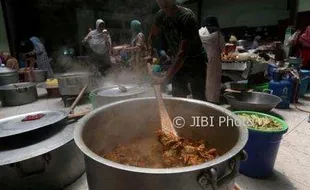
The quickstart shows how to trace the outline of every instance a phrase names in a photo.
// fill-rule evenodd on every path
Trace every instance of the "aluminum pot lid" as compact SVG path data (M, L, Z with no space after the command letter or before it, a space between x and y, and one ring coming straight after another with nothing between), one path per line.
M34 83L29 82L25 82L23 83L15 83L7 85L1 86L0 85L0 90L12 90L26 88L32 87L37 85Z
M0 67L0 75L4 74L17 73L17 70L15 70L5 67Z
M60 76L61 78L74 77L86 76L90 76L91 74L92 73L82 72L71 72L73 73L69 73L63 74Z
M119 86L115 85L115 86L103 88L99 90L98 90L96 94L100 96L108 97L112 97L127 96L138 94L145 92L146 90L143 86L135 85L120 85L127 89L127 92L121 92Z
M19 115L14 116L6 118L0 120L0 138L7 137L27 132L41 128L58 122L66 118L67 117L67 113L63 111L41 111L39 112L35 112ZM28 116L38 115L36 114L41 114L45 115L40 119L27 121L22 121Z

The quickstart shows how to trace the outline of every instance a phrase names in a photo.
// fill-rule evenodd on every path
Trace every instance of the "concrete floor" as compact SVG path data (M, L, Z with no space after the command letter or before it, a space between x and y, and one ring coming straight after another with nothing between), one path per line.
M309 114L304 112L299 111L292 106L290 110L282 110L274 109L273 112L283 117L289 126L289 131L285 134L281 144L275 166L275 174L270 179L260 180L249 178L243 175L239 175L236 180L239 185L242 189L257 190L290 190L295 189L306 190L310 190L310 123L308 123ZM22 106L4 108L0 107L0 118L2 118L18 114L21 114L34 111L46 110L65 109L60 98L54 99L48 99L44 98L45 92L39 89L39 93L41 97L37 102ZM88 190L85 174L83 176L70 186L64 189L67 190ZM299 107L310 111L310 101L306 100L310 98L305 98L300 101ZM87 104L76 107L76 112L91 110L91 105Z

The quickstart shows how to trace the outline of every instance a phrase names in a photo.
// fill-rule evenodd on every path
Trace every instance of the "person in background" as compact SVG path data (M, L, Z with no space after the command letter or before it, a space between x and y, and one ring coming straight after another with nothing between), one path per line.
M251 48L252 49L257 49L259 46L259 41L261 40L261 36L256 36L253 41Z
M145 38L143 33L142 32L142 27L141 22L137 20L133 20L131 23L131 28L132 36L130 45L131 46L126 48L127 51L131 52L131 56L130 63L133 68L135 72L140 74L142 71L143 70L147 70L142 68L143 61L143 57L145 54L144 52L146 48L145 45Z
M229 43L236 45L237 45L237 41L238 41L236 37L233 35L231 35L229 41Z
M17 70L19 70L19 64L16 58L13 57L9 55L5 63L5 66L12 69Z
M310 26L308 26L304 32L303 32L299 38L298 43L300 47L300 56L303 60L302 65L302 69L305 69L310 70Z
M221 54L224 50L225 46L225 42L224 37L220 31L220 28L218 23L218 19L215 17L208 17L203 20L202 28L199 31L200 37L204 47L206 49L208 57L207 69L206 88L206 97L207 101L215 104L219 104L220 98L221 85L222 67L221 58Z
M18 70L19 70L19 64L17 60L8 53L2 52L1 51L0 56L1 64L3 64L7 67L11 69Z
M32 43L34 47L34 50L26 54L30 55L29 56L28 60L30 61L31 67L34 65L34 57L31 56L35 55L35 61L38 69L42 70L47 71L48 78L53 78L54 76L53 71L50 65L50 60L48 56L44 46L40 39L36 37L31 37L30 40Z
M96 22L96 29L90 31L84 39L83 42L87 42L89 46L92 51L91 54L92 59L99 71L102 75L105 75L107 71L111 66L111 62L110 58L111 52L111 39L109 33L105 28L105 24L103 20L99 19Z
M162 84L171 79L172 83L172 97L187 97L189 91L188 88L188 84L190 84L193 99L205 100L205 92L206 66L205 62L206 58L206 54L201 42L198 31L198 23L195 14L189 9L176 4L175 0L156 0L161 10L157 13L155 22L151 29L148 41L148 44L152 45L152 40L156 38L158 35L163 34L167 42L168 48L167 52L171 52L173 63L168 70L166 75L162 77L151 75L155 83Z

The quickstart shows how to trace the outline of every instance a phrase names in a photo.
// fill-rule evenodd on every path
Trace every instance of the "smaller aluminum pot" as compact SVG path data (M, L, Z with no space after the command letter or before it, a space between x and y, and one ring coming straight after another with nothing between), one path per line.
M17 106L26 104L34 102L38 99L37 89L35 83L31 83L28 82L24 83L17 83L1 86L0 87L0 96L2 100L2 106Z
M146 92L146 88L143 86L136 85L132 84L128 84L126 85L118 85L107 87L105 87L93 90L90 94L89 97L92 103L94 109L95 109L104 105L115 102L123 100L135 98L142 97L144 96ZM121 92L121 88L122 88L126 87L126 91Z
M13 70L9 68L4 67L0 67L0 86L14 83L18 83L18 72L15 70Z
M47 71L36 69L32 71L34 76L33 75L34 79L31 76L30 71L24 71L23 73L25 82L34 82L38 83L45 82L47 78Z
M86 73L81 72L79 73L70 73L64 74L57 78L58 80L59 89L60 93L62 96L71 95L78 95L85 85L88 84L88 88L87 88L85 93L89 93L91 88L92 88L92 74L85 72Z

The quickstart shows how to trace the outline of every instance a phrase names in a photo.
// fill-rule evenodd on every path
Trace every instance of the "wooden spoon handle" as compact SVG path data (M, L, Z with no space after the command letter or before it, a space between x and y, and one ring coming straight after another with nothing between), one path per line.
M71 106L69 110L69 113L72 113L74 109L79 102L79 101L84 93L88 86L88 84L86 84L82 90L80 92L78 96L75 100Z
M168 131L177 136L177 134L173 125L170 118L166 108L161 94L161 90L160 85L154 85L154 87L156 98L158 103L159 111L161 122L161 126L162 130Z

